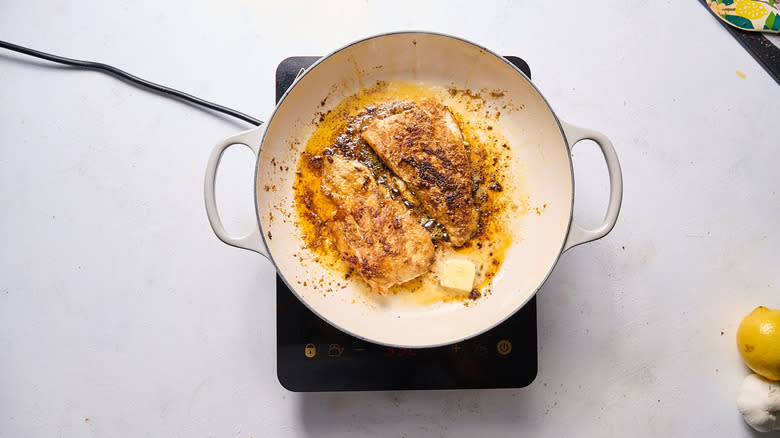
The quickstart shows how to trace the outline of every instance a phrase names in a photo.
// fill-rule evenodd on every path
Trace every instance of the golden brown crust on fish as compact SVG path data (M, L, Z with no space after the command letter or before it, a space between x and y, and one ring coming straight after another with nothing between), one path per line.
M453 116L445 106L436 103L424 102L398 114L374 121L363 131L362 136L388 167L406 183L434 219L446 228L452 244L457 247L467 242L478 228L478 213L472 193L472 172L469 154L465 148L460 130Z
M378 184L367 167L358 161L332 155L322 160L322 192L336 203L337 209L333 217L327 219L327 225L334 238L336 246L342 257L353 268L358 271L371 288L380 293L386 293L390 287L407 281L427 272L434 259L434 247L429 234L414 218L411 212L397 200L391 198L386 189Z

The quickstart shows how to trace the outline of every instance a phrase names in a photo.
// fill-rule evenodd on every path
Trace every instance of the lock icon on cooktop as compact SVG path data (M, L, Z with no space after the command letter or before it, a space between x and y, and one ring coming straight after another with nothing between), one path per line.
M312 358L317 355L316 354L316 347L313 343L309 343L305 345L304 353L307 358Z

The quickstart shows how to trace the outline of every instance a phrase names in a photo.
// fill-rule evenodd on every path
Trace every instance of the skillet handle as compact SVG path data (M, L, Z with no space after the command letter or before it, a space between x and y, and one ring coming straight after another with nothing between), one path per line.
M575 126L561 121L564 132L571 149L581 140L590 139L599 145L606 162L610 180L610 196L606 214L604 220L600 226L593 230L587 230L572 222L570 231L563 250L566 251L578 245L600 239L609 233L616 224L622 202L623 188L622 173L618 157L610 140L603 133Z
M229 147L235 144L244 145L253 151L256 161L260 152L261 142L265 129L265 124L225 139L216 144L209 158L206 171L204 187L204 194L207 217L214 232L221 241L232 246L257 252L270 260L267 247L260 232L259 225L248 234L242 237L235 237L228 234L221 221L216 204L215 193L215 182L217 169L223 153Z

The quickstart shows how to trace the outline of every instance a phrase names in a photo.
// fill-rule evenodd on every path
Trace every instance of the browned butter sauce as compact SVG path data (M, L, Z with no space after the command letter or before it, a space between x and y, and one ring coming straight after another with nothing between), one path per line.
M394 197L407 206L430 233L436 247L436 260L429 272L413 280L391 288L390 293L404 296L413 302L428 304L440 301L465 300L490 293L490 283L499 271L513 238L508 225L508 215L522 213L509 197L507 189L516 185L505 173L511 156L511 148L496 127L500 118L501 102L491 105L480 93L469 90L434 87L414 83L381 81L343 100L313 121L316 127L299 158L294 186L297 225L308 249L319 262L336 271L341 277L359 282L369 296L373 293L357 274L341 259L323 220L332 216L337 207L320 191L322 161L329 154L336 154L362 162L370 169L378 183L384 185ZM471 158L474 186L472 190L479 209L479 227L473 238L460 248L452 248L445 229L428 215L402 181L389 170L360 136L362 129L373 120L401 112L424 100L431 100L448 106L458 122ZM445 261L452 257L472 260L478 268L474 292L459 293L440 287L440 277ZM484 91L494 100L504 95L496 90Z

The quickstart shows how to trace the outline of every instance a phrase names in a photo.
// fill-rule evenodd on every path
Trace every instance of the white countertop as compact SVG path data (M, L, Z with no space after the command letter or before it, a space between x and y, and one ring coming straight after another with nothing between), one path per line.
M5 2L0 8L0 39L67 56L107 62L140 76L264 118L272 110L275 66L287 56L324 54L354 39L390 30L423 29L458 35L530 62L534 81L562 119L605 132L613 141L623 165L625 192L620 221L609 237L566 253L539 294L539 376L527 389L299 394L281 388L275 370L274 270L261 256L224 245L212 234L203 207L202 182L207 156L214 142L249 126L138 89L100 73L71 70L0 50L0 305L0 436L215 436L407 436L752 436L735 407L736 390L746 373L733 341L740 318L759 305L780 307L778 137L780 87L698 2L500 2L440 2L418 7L412 2L302 2L198 1L81 2L37 1ZM217 192L229 229L239 232L253 227L250 152L234 148L227 152ZM596 149L582 144L575 150L577 219L587 225L599 222L608 198L606 169Z

